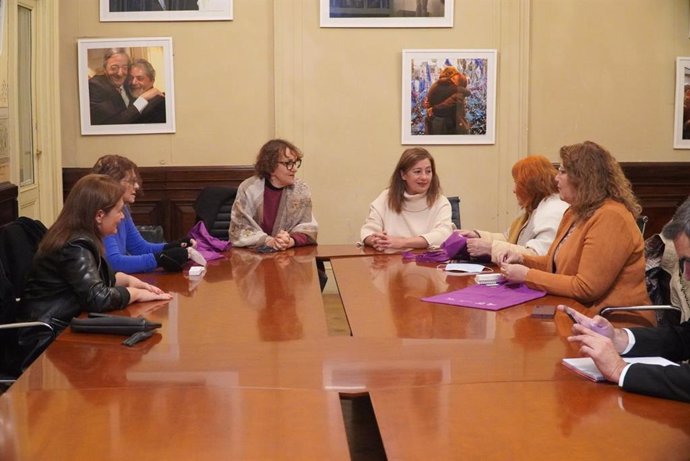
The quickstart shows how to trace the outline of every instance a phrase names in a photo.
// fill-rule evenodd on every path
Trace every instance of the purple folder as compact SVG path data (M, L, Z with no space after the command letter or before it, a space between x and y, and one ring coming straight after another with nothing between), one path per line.
M476 308L495 311L545 296L545 292L531 289L523 284L514 284L510 285L506 284L495 286L489 286L477 284L466 288L429 297L422 298L423 301L460 306Z

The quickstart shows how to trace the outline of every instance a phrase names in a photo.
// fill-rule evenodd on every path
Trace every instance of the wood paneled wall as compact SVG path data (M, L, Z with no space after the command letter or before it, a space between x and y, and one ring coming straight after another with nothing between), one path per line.
M661 231L662 227L671 219L675 210L690 194L690 163L682 162L665 163L643 162L641 163L621 163L624 173L631 183L634 191L643 208L643 214L647 215L649 219L645 232L645 238Z
M6 224L15 220L18 218L18 187L10 182L2 182L0 185L0 225Z
M228 186L237 187L245 179L254 174L253 166L214 166L210 167L143 167L139 168L143 181L143 194L138 195L135 204L130 208L136 225L159 225L163 227L166 240L173 240L184 236L196 222L196 216L193 205L201 189L207 186ZM63 185L65 198L77 180L90 172L90 168L63 168Z
M196 216L193 209L193 204L200 190L205 186L214 185L238 186L240 182L253 174L253 166L219 166L205 167L144 167L140 169L144 184L144 194L138 197L131 212L137 225L163 225L166 239L171 240L183 236L194 225ZM646 238L658 232L672 216L675 210L690 194L690 163L663 163L646 162L642 163L621 163L622 167L643 207L643 212L649 219L645 233ZM63 173L63 181L65 197L77 179L90 171L86 168L64 168ZM16 205L16 185L15 187L15 207Z

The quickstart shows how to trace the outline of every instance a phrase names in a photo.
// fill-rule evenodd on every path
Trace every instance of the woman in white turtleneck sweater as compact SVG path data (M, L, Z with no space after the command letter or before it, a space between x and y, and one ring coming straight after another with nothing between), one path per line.
M368 216L361 230L361 242L379 251L408 248L437 248L449 237L453 230L451 218L451 207L447 198L441 194L440 182L436 172L434 159L426 149L415 147L404 151L391 177L389 188L383 191L371 204Z

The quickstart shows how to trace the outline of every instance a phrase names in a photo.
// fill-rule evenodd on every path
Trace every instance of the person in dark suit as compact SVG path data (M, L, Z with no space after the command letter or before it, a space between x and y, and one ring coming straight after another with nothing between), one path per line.
M130 71L130 81L129 88L133 97L137 98L154 87L156 72L150 62L144 59L137 59L131 64ZM148 105L143 109L136 123L166 123L166 116L165 97L164 93L160 93L148 101Z
M665 366L642 364L628 364L619 356L661 356L673 361L680 362L690 359L690 321L686 321L677 326L626 329L614 328L604 317L596 316L591 319L566 306L559 306L559 309L572 315L577 322L573 327L574 335L569 337L569 341L580 344L580 353L593 359L597 367L607 380L618 383L620 387L628 391L659 397L690 402L690 365L686 363L676 366ZM673 241L679 260L681 275L690 281L690 198L678 208L671 221L663 227L662 236Z
M162 94L158 89L151 88L136 96L132 95L129 86L130 57L124 48L112 48L106 50L103 60L103 73L96 75L89 79L89 93L90 119L92 125L125 124L137 123L143 110L149 105L149 101Z
M110 0L109 5L109 12L126 12L151 11L198 10L199 8L197 0Z

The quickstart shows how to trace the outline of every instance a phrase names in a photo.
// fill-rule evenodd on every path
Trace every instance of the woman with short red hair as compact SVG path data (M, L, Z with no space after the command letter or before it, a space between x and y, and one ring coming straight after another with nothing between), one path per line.
M555 181L557 170L545 156L533 155L524 158L515 163L512 169L512 174L515 184L514 191L519 205L525 212L515 220L505 233L495 233L479 230L459 230L461 234L468 237L468 252L474 257L491 256L492 261L496 263L497 254L511 249L516 252L529 255L545 255L554 239L563 214L569 205L560 199Z

